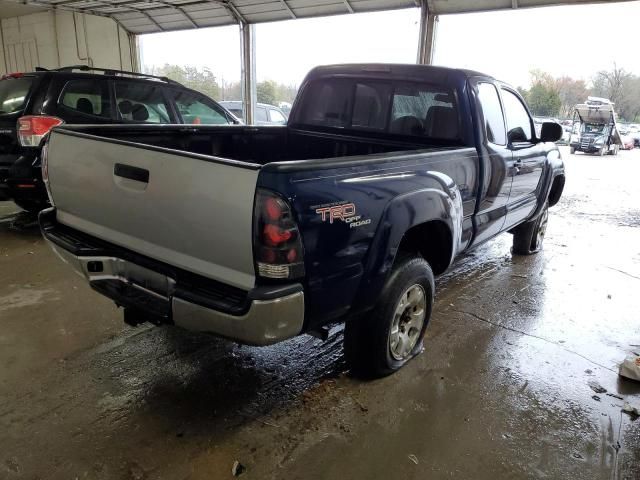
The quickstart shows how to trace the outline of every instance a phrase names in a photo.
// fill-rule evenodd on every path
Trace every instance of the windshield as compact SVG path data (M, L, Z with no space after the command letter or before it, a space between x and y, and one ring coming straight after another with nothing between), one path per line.
M605 125L587 124L585 124L584 131L584 133L590 133L597 134L604 133L605 127Z
M19 78L8 78L0 81L0 114L5 114L14 113L23 110L27 96L33 82L33 78L25 77Z

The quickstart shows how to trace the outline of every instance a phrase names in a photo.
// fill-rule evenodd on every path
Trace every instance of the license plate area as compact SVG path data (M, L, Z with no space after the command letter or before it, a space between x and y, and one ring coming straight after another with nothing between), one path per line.
M171 298L175 290L175 281L170 277L128 261L115 257L92 257L79 258L80 265L92 288L115 301L119 306L141 310L162 319L169 320L171 311Z

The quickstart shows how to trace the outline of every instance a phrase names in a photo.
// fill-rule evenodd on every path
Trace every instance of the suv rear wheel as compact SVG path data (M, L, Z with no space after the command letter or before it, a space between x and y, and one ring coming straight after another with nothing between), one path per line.
M345 329L345 353L353 372L357 375L367 377L379 377L395 372L417 355L423 351L423 339L431 314L433 304L435 287L433 274L429 265L421 256L404 257L397 262L374 309L368 314L348 320Z
M43 202L39 199L23 198L14 198L14 203L19 207L33 214L37 214L42 210L47 207L47 204Z

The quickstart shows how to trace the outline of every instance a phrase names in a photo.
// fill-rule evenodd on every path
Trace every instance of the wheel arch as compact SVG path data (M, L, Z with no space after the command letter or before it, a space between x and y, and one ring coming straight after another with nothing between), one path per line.
M381 292L398 256L402 252L414 252L422 255L430 263L435 275L444 272L453 260L461 243L463 214L461 196L455 182L444 182L437 188L430 188L406 193L391 200L383 213L363 267L363 275L351 312L357 312L371 307L371 298L375 298Z
M435 219L414 226L407 230L403 236L396 255L396 259L404 253L416 253L422 256L430 265L434 274L437 275L444 273L451 263L453 256L453 235L448 225L443 220Z
M551 187L549 192L548 201L549 207L556 205L560 199L564 189L565 181L565 174L560 174L555 176L552 182Z

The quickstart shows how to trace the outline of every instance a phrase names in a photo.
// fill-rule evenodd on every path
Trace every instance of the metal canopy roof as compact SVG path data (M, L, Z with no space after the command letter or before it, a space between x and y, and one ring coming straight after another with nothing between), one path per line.
M131 33L140 34L237 24L238 22L257 23L291 19L407 8L420 6L420 0L0 0L0 7L9 3L15 3L47 10L60 10L77 12L110 17ZM610 3L604 0L427 0L429 7L429 12L433 14L444 14L489 11L493 10L593 3Z

